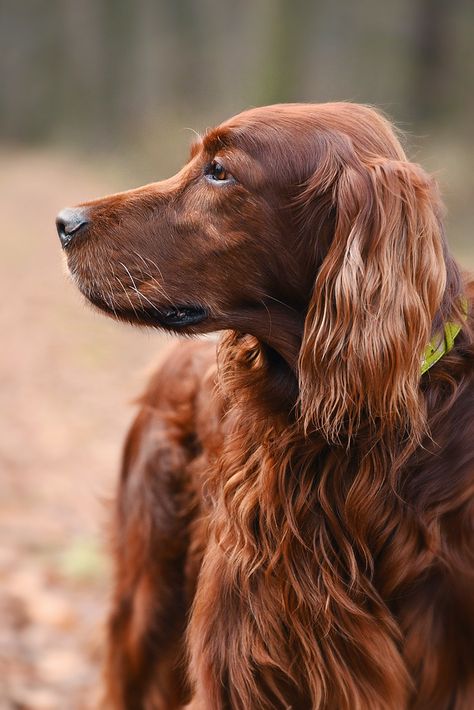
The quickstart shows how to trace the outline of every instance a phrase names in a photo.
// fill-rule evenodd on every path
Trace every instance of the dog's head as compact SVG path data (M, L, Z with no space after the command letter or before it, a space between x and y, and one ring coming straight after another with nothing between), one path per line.
M356 428L364 412L375 418L397 418L401 410L413 410L418 388L421 356L433 329L439 325L459 292L459 282L446 255L441 228L441 208L434 182L418 165L408 162L390 123L371 108L345 103L314 105L277 105L244 112L217 127L193 145L188 163L172 178L62 211L56 222L72 276L85 296L102 310L120 319L191 333L230 329L254 335L275 350L298 372L301 405L307 424L315 425L331 439Z

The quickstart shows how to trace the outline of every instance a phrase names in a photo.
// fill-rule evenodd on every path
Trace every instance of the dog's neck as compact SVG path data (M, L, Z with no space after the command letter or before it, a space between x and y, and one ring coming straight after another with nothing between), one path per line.
M261 343L276 352L286 363L294 375L296 375L298 360L304 329L304 315L296 309L279 302L267 301L254 308L241 309L229 315L227 328L254 336Z

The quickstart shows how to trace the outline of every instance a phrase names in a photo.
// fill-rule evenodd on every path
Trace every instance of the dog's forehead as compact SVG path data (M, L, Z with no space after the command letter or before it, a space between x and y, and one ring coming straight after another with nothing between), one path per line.
M217 152L221 149L234 147L245 148L246 144L253 145L274 138L276 133L281 135L290 130L294 131L296 119L302 129L305 123L309 129L311 113L314 113L315 106L300 104L280 104L250 109L244 111L228 119L215 127L208 129L199 141L195 143L196 147L202 147L209 153Z
M252 160L256 160L270 170L284 178L307 171L308 165L318 159L331 148L334 153L341 152L342 156L346 155L349 146L362 156L384 156L404 160L404 153L388 121L371 107L342 102L319 104L278 104L246 110L225 121L216 127L207 131L200 146L209 156L224 151L231 155L234 149Z
M221 124L211 133L225 136L225 140L245 149L249 148L251 152L259 147L264 149L269 145L282 149L299 145L305 151L321 137L348 136L354 145L372 144L373 149L377 152L401 159L405 157L390 122L379 112L368 106L346 102L330 102L317 104L307 103L278 104L249 109L240 113Z
M270 145L274 147L284 140L288 138L288 132L292 128L289 124L288 115L284 110L280 111L270 110L274 107L265 107L244 112L211 129L207 130L200 141L196 141L192 149L192 155L203 149L209 156L224 151L228 152L234 149L252 155L261 155L265 150L266 146Z

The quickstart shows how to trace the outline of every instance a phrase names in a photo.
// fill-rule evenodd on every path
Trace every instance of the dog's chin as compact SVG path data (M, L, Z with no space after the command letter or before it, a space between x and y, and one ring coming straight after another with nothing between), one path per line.
M107 302L99 295L92 293L84 294L90 303L102 312L118 320L137 325L159 327L167 329L180 330L197 326L209 318L209 311L203 306L192 304L157 307L150 305L145 305L126 308L115 306Z

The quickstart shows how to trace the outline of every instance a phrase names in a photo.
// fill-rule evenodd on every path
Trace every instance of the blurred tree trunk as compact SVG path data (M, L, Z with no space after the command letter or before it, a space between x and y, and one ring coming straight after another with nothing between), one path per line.
M281 101L350 99L379 103L398 119L414 125L456 121L470 135L473 100L472 77L473 50L472 31L474 0L401 0L388 4L371 0L355 3L333 0L245 0L231 4L213 0L0 0L0 129L6 138L23 141L57 139L109 147L140 140L141 131L161 120L172 122L187 116L219 118L247 106Z
M304 60L307 52L308 43L314 41L313 33L314 29L308 21L308 0L274 0L268 8L269 16L266 51L263 58L260 82L257 88L261 104L300 100L306 64Z
M449 68L451 61L454 38L452 34L452 21L455 10L456 0L417 0L415 8L415 18L413 38L413 62L409 109L414 119L424 122L428 120L437 120L449 107Z

